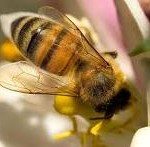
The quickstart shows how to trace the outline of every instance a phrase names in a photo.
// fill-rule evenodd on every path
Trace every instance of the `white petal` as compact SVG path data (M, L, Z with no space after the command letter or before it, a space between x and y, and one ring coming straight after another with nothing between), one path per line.
M150 147L150 127L144 127L146 128L142 128L137 131L134 136L132 140L131 147Z
M150 34L150 24L141 7L140 6L138 1L136 0L117 0L115 1L119 16L120 22L121 22L121 26L123 31L123 35L126 42L127 47L131 49L136 47L142 40L148 38L148 37Z

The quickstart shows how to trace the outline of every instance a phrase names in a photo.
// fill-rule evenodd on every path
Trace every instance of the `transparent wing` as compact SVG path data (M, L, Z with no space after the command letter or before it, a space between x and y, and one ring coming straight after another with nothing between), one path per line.
M92 58L95 57L95 61L100 63L98 64L102 66L105 68L110 71L112 71L112 69L108 62L99 54L97 50L95 50L95 49L86 38L79 29L68 17L64 15L60 12L54 8L52 7L46 6L41 8L40 8L38 12L38 13L46 16L49 17L50 20L56 23L58 23L68 30L74 35L76 35L76 38L77 36L79 40L81 45L82 45L82 50L84 51L85 55L91 56ZM69 44L68 45L69 47Z
M48 6L44 6L44 7L39 8L38 13L49 17L49 19L50 19L55 22L65 26L66 28L71 29L75 29L76 31L76 27L77 28L74 24L68 17L64 15L56 9L52 7Z
M74 85L71 85L68 79L63 77L57 76L56 75L47 73L44 71L35 66L29 64L28 62L24 61L19 61L21 62L17 62L4 65L0 68L0 85L5 88L15 91L31 94L42 94L57 95L61 95L76 96L76 94L74 90L73 89Z

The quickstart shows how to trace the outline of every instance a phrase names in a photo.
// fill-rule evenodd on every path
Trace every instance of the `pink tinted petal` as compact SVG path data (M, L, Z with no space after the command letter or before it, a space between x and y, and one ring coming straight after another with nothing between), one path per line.
M78 1L80 5L89 17L91 21L91 23L96 29L100 39L106 48L106 49L117 50L119 54L119 60L121 68L125 73L128 77L130 79L134 80L134 74L131 63L129 58L125 52L125 47L123 43L122 38L121 32L117 16L117 14L113 0L81 0L83 1L78 0Z
M78 0L79 3L85 12L86 12L90 19L92 23L95 27L99 35L100 39L105 46L110 49L124 49L124 45L123 45L121 33L117 17L117 15L115 7L113 0L81 0L83 1Z
M143 40L148 38L150 34L150 24L148 20L140 6L138 0L115 0L116 6L118 10L119 17L122 28L123 36L126 42L126 44L127 48L131 51L133 49L143 41ZM144 77L144 75L142 75L141 62L138 58L132 58L132 61L135 73L136 73L136 76L137 86L142 93L145 88Z

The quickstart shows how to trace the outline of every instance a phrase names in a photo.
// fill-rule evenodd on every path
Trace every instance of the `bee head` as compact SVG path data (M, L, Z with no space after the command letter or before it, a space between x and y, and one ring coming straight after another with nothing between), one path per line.
M116 93L114 89L114 87L116 83L116 79L113 75L109 75L102 72L97 73L95 72L90 72L90 75L88 72L88 76L85 74L84 73L83 80L81 80L81 84L82 86L80 94L83 101L87 102L89 104L94 108L96 112L100 112L105 114L106 118L107 118L112 116L113 114L122 109L129 103L130 93L127 89L123 88L122 88Z
M106 102L101 104L96 107L95 106L95 111L99 112L103 112L105 114L105 118L109 118L113 116L113 114L120 110L124 109L129 103L129 101L131 94L127 89L123 88L121 89L120 89L118 93Z

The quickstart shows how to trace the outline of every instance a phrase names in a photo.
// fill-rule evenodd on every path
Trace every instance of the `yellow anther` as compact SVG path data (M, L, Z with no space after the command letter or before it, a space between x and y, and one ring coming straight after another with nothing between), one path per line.
M72 135L74 133L72 131L69 131L65 132L53 135L52 138L56 140L58 140L66 138Z
M23 59L22 55L21 54L17 48L11 41L7 40L5 40L5 41L1 43L0 50L0 58L5 59L3 60L13 61L17 61Z
M96 136L99 135L102 128L103 122L102 121L100 122L93 127L91 128L90 133Z

